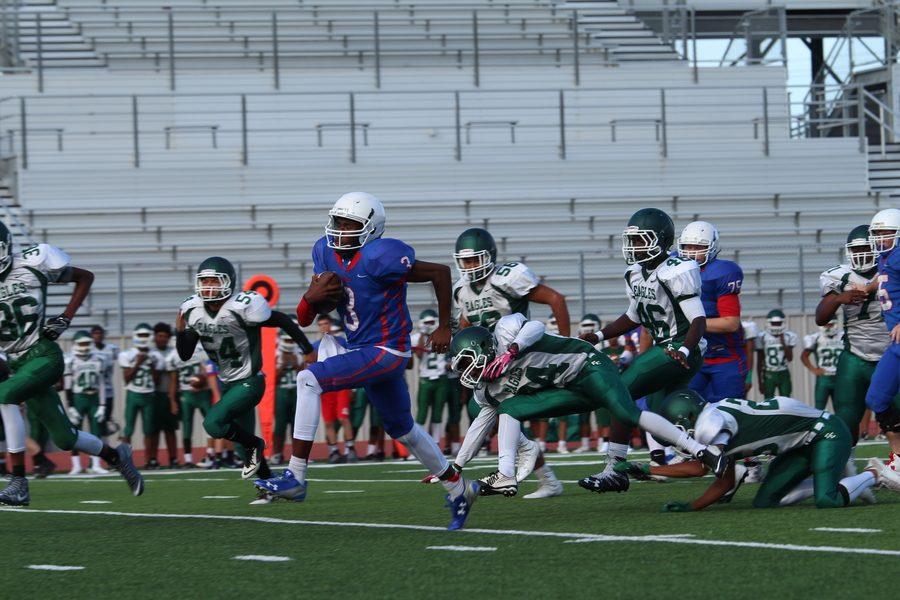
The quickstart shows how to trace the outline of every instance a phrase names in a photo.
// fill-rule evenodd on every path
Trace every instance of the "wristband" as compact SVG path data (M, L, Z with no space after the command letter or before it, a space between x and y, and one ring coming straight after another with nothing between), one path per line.
M678 352L682 353L685 358L688 358L690 354L690 350L686 347L682 346L678 348Z

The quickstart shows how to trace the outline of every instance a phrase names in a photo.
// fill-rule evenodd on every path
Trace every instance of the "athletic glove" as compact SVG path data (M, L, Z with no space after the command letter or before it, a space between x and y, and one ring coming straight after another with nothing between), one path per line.
M485 380L490 381L498 379L506 370L510 362L514 360L518 354L518 347L513 343L505 353L495 358L484 370L483 376Z
M661 512L666 513L685 512L689 512L693 511L692 503L673 501L671 501L662 506Z
M77 426L80 422L82 417L79 411L73 406L69 406L66 411L68 418L73 425Z
M97 423L104 423L107 419L107 414L106 407L101 405L96 410L94 414L94 418Z
M63 314L60 315L47 320L44 325L42 332L44 338L53 341L57 340L60 336L71 324L71 319Z
M885 411L876 414L876 420L883 431L888 432L900 432L900 411L899 413L892 403Z

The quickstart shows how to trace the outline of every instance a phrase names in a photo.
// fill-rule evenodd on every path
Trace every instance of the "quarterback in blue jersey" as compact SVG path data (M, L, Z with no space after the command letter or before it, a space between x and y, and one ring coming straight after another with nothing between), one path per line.
M439 325L430 337L431 351L445 353L451 337L450 324L452 301L450 271L447 266L416 260L414 249L401 241L382 237L385 224L385 210L377 198L365 192L352 192L341 197L330 211L325 235L315 243L312 254L315 274L296 311L301 326L309 326L317 314L337 309L343 321L347 335L347 352L312 364L297 376L297 399L291 458L288 468L281 477L256 481L257 488L272 496L301 502L305 497L307 463L321 413L321 393L344 389L363 388L389 435L402 442L417 459L445 485L451 516L450 530L462 528L479 490L478 483L465 480L448 462L431 436L414 421L404 373L411 356L410 336L411 320L406 301L407 282L431 282L438 301Z
M685 260L694 260L701 266L701 300L706 313L707 325L704 337L707 344L702 368L690 382L689 387L700 394L707 402L717 402L724 398L743 398L745 377L749 369L744 340L739 296L743 280L743 273L739 265L734 262L717 258L719 250L719 233L713 225L704 221L696 221L687 225L680 234L678 242L678 255Z
M869 239L879 256L878 262L877 297L880 303L886 325L890 333L891 341L875 369L866 397L866 404L875 414L877 421L884 431L888 432L893 452L898 453L900 447L900 406L897 406L897 396L900 391L900 248L900 209L890 208L881 211L874 216L869 227Z

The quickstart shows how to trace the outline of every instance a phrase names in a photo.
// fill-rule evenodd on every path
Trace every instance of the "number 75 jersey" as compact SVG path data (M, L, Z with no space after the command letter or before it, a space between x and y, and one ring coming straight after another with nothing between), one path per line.
M225 301L217 313L211 314L207 309L203 300L197 295L190 296L182 305L181 310L187 325L196 330L200 337L200 343L209 357L218 367L218 378L224 382L232 382L258 374L262 366L262 359L260 333L260 324L269 319L272 311L267 301L256 292L244 291L235 294Z

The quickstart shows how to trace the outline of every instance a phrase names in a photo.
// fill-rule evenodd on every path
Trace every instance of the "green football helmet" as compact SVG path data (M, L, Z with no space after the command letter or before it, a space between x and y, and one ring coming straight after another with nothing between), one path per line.
M474 389L480 385L484 370L487 366L496 356L496 347L492 333L486 328L478 326L473 326L463 329L455 335L451 341L449 353L451 357L451 368L460 375L459 382L467 388Z
M139 349L149 349L152 342L154 333L152 327L146 323L139 323L134 329L132 337L132 346Z
M692 435L697 420L705 404L705 400L695 391L688 389L683 389L673 392L664 398L658 413L679 428Z
M772 335L781 335L785 330L785 314L779 308L769 311L766 317L766 331Z
M434 310L426 309L420 313L418 323L418 328L420 332L426 335L430 335L437 329L438 323L438 315Z
M213 302L227 299L234 293L237 279L234 267L226 258L214 256L206 259L198 265L195 281L195 292L205 302Z
M876 267L879 254L872 243L869 236L869 225L860 225L855 227L848 235L845 247L846 257L852 270L858 273L865 273L870 271Z
M655 208L644 208L633 214L622 234L622 251L627 264L641 264L652 260L667 252L673 244L675 235L674 223L667 213Z
M0 272L5 272L11 265L13 258L13 235L4 223L0 222Z
M461 277L471 282L479 281L491 275L495 266L497 254L497 248L493 237L487 230L480 228L470 228L461 233L457 239L453 256L455 260ZM475 264L469 264L476 258Z
M80 330L75 333L73 340L73 351L74 355L80 358L87 358L93 351L93 339L89 332L85 330Z
M596 314L588 313L583 318L579 324L579 334L596 333L602 328L602 323L600 319Z

